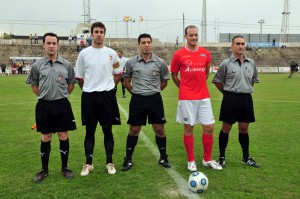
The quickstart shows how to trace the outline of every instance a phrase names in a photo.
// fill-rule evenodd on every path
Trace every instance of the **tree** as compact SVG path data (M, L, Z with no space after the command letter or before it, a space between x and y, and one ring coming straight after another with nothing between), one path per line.
M14 36L10 33L8 33L4 32L0 37L0 38L5 39L12 39L13 37Z

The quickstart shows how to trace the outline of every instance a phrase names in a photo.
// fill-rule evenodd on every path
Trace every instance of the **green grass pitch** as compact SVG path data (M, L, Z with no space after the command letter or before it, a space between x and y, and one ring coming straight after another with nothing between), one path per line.
M157 156L153 155L153 148L140 137L133 158L134 165L131 170L122 173L121 169L125 152L126 138L129 129L125 114L121 113L122 125L113 127L115 141L114 160L117 171L116 175L108 175L105 168L105 156L101 128L97 127L94 160L95 169L88 177L81 177L80 172L85 161L83 143L86 130L81 126L80 109L80 102L81 92L77 84L69 99L71 102L77 124L77 130L69 133L70 145L69 166L74 172L75 177L71 180L64 179L60 171L61 163L57 135L53 136L49 167L49 176L41 183L37 184L33 182L33 177L41 168L39 151L41 135L30 128L35 122L35 105L37 100L29 85L25 84L26 75L4 77L0 77L0 159L1 163L0 172L0 198L120 198L124 199L143 198L189 198L198 197L214 199L225 198L300 198L300 163L299 159L300 149L300 76L292 79L287 78L288 74L260 74L260 84L255 84L253 97L256 117L256 122L250 125L250 154L261 165L261 169L251 168L240 163L242 155L237 135L237 125L233 126L229 139L226 156L226 167L220 172L201 166L202 155L201 130L200 126L195 126L195 155L198 162L198 170L205 173L209 180L208 190L200 195L190 193L186 195L181 191L186 189L187 183L179 184L175 179L183 179L187 182L190 173L186 167L186 154L183 143L183 126L175 122L177 103L177 89L171 79L166 89L162 93L164 101L167 123L165 127L167 138L167 150L172 170L180 176L172 178L173 173L158 165ZM214 114L216 120L214 132L214 147L213 158L218 159L218 135L222 124L218 120L221 100L222 96L211 82L212 73L208 82ZM122 98L121 88L119 83L117 95L119 105L127 112L130 96L126 91L127 98ZM142 130L145 138L156 148L154 136L151 125L146 125Z

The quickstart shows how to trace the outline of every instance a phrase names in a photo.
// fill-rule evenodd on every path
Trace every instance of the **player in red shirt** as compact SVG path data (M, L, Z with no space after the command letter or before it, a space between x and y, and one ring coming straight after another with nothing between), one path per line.
M212 158L213 134L213 129L215 120L212 111L209 93L206 81L209 75L210 63L212 58L210 52L204 48L198 46L198 28L193 25L185 27L185 38L187 43L186 46L176 51L173 56L171 64L171 69L172 78L179 90L177 113L176 121L184 124L184 143L188 158L188 170L193 171L197 170L194 154L194 141L193 130L195 124L201 124L203 129L202 136L202 141L204 153L202 164L207 167L210 167L217 170L222 170L222 167L216 162ZM178 75L180 72L180 79Z

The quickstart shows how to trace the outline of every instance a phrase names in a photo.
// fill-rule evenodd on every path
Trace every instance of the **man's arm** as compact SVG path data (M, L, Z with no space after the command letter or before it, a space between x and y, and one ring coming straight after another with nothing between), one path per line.
M38 85L32 85L32 90L35 95L38 96L39 92L39 90Z
M131 93L132 87L131 82L131 78L124 78L124 85L128 92Z
M167 84L167 80L161 80L161 82L160 86L161 92L165 87L166 89Z
M76 78L78 81L79 86L81 89L82 90L84 82L84 79L82 78Z
M121 79L122 75L122 73L118 74L114 74L114 82L116 86L117 86L117 85Z
M215 82L215 85L220 92L223 93L224 92L224 88L223 84Z
M210 72L211 63L209 63L206 67L206 81L208 79Z
M74 83L70 83L67 88L68 93L71 94L72 90L73 92L74 87Z
M121 80L123 68L121 66L119 61L115 62L113 65L113 69L114 81L116 87L118 83L120 80ZM118 58L118 61L119 59L117 55L116 53L116 58Z
M178 77L178 72L173 72L171 73L172 79L173 81L178 88L180 87L180 79Z

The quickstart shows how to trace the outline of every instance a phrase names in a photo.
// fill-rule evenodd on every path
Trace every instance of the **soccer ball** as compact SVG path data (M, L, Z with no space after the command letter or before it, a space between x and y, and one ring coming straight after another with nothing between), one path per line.
M189 189L194 192L197 193L202 193L207 189L208 185L208 179L204 173L196 171L197 172L193 172L189 177L188 184Z

